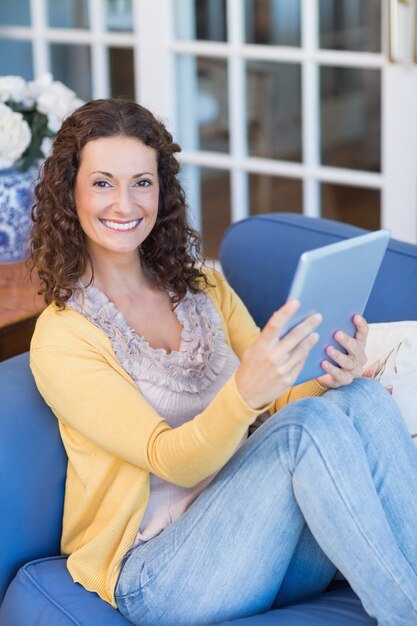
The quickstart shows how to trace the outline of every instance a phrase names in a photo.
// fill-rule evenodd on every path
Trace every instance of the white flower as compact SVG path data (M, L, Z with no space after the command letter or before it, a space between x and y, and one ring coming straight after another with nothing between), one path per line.
M43 139L40 147L41 151L45 158L47 158L52 152L52 146L53 142L52 138L48 137L44 137Z
M11 167L23 154L31 141L31 131L29 125L23 118L22 114L11 110L7 105L0 103L0 169Z
M14 101L17 103L21 103L26 99L27 89L27 83L22 77L18 76L0 76L0 102Z
M61 126L63 119L84 103L78 98L74 92L59 81L54 81L51 73L43 73L35 80L26 82L21 76L0 76L0 170L15 165L24 171L30 166L39 164L51 151L51 137L57 133Z
M24 103L27 108L33 107L38 97L52 84L53 80L52 74L49 72L44 72L35 80L28 82L27 87L26 97Z
M74 92L59 81L54 81L43 90L37 98L37 107L39 111L47 116L48 120L48 128L54 133L58 132L64 118L76 108L82 104L82 101L77 98Z

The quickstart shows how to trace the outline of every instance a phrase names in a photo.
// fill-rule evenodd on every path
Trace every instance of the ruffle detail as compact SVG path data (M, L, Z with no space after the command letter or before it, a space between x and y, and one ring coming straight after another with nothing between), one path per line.
M97 286L80 287L66 304L71 308L81 313L108 336L116 356L124 369L138 385L145 382L177 392L199 393L217 381L219 376L227 366L230 355L230 350L221 327L221 318L210 298L205 293L193 294L188 292L176 307L175 312L182 327L181 340L179 350L168 353L164 348L155 349L128 324L124 316Z

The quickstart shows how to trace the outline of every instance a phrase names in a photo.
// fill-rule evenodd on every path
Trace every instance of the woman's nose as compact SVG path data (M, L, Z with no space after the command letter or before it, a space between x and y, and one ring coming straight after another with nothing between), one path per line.
M132 214L133 204L129 188L123 187L125 186L120 186L115 193L114 204L114 208L115 212L121 215L127 215Z

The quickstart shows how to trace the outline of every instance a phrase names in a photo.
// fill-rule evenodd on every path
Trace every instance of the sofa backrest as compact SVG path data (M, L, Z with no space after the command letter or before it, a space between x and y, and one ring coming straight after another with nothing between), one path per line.
M0 604L9 583L21 565L35 558L59 554L64 487L67 461L65 452L60 439L57 421L37 390L29 366L29 355L26 353L0 363Z
M302 252L364 233L363 229L329 220L311 218L296 214L277 213L250 217L232 225L224 236L220 253L221 264L228 281L241 297L259 326L263 327L273 311L285 302L298 260ZM417 320L417 246L391 240L364 314L370 322L405 320Z

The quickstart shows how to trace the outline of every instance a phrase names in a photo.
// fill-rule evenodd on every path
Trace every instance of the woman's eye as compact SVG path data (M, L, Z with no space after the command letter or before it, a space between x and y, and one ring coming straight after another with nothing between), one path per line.
M139 187L147 187L152 185L152 181L148 179L142 179L136 182Z
M94 181L93 186L95 186L101 188L105 188L110 186L110 184L108 181L104 180L96 180L98 181Z

